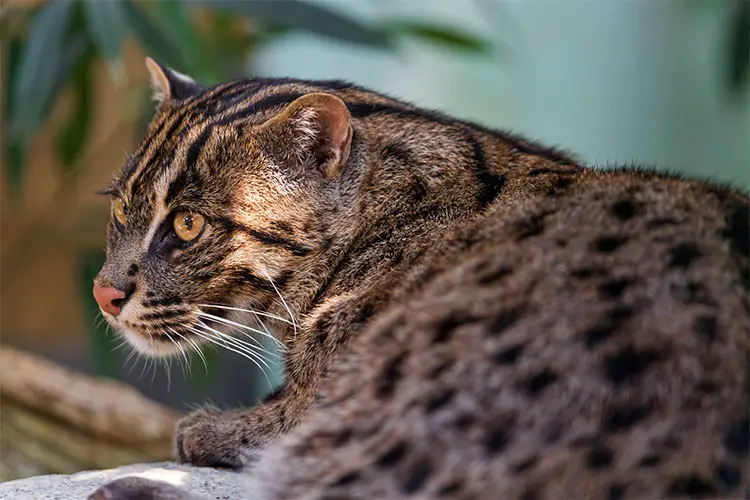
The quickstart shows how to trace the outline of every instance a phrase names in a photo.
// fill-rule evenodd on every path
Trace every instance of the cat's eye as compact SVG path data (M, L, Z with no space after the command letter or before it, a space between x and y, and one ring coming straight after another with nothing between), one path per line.
M121 198L118 198L113 201L112 208L113 214L118 223L124 226L127 220L127 206Z
M188 242L193 240L200 235L202 229L205 223L205 219L201 214L185 212L180 212L175 215L173 226L176 235L183 241Z

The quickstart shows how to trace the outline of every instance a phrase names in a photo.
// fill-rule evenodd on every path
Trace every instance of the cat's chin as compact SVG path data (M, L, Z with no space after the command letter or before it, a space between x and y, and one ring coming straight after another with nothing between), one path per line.
M169 357L180 353L180 347L174 342L170 341L167 337L161 338L137 332L127 327L120 326L116 329L137 352L152 357Z

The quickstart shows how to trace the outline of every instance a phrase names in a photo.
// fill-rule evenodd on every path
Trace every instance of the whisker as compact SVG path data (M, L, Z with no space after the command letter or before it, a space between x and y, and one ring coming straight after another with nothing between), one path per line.
M262 316L277 320L288 324L293 325L293 322L279 316L264 312L247 309L236 307L226 306L215 304L198 304L199 307L215 308L249 313L258 316Z
M187 342L192 346L202 361L206 375L208 372L207 361L203 353L197 343L193 340L189 338L170 328L174 333ZM192 375L191 364L186 359L187 366L192 379Z
M290 317L292 323L294 335L296 339L297 330L297 326L295 318L292 312L287 303L274 283L269 273L263 268L262 271L272 285L275 291L276 292Z
M209 318L214 321L239 328L245 329L269 338L277 345L279 349L283 350L287 347L284 344L271 334L262 331L227 319L204 312L198 311L197 314L200 317Z
M213 337L208 334L190 326L185 327L197 335L214 344L236 353L251 361L253 363L258 367L266 379L270 387L272 385L269 378L264 369L254 357L252 352L248 352L243 349L238 348L236 349L222 339L221 338Z
M167 332L163 332L175 346L181 354L185 362L185 367L190 365L187 355L180 344L173 339ZM170 331L176 335L180 335L172 328L168 326L166 328ZM185 368L183 366L183 373L185 372Z
M199 320L198 324L229 342L243 347L259 356L264 360L273 363L274 361L264 357L262 353L266 352L263 346L254 339L250 338L258 343L258 347L251 344L240 339L224 333L217 330L200 321ZM266 365L269 368L270 370L270 366Z

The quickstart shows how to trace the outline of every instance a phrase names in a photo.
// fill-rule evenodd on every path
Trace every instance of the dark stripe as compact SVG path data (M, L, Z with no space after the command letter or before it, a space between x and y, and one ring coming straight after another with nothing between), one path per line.
M238 105L239 109L222 118L217 120L216 124L221 125L228 125L233 123L238 120L246 118L256 114L278 106L291 104L295 100L304 95L303 93L296 92L294 93L285 93L272 95L262 99L252 104L246 106Z
M192 166L196 164L201 151L204 146L209 138L213 131L213 125L207 125L196 140L190 145L188 150L186 159L188 167Z
M485 208L499 196L505 184L507 179L504 174L497 174L490 172L487 167L486 160L483 148L480 142L467 130L466 135L467 140L471 143L473 150L475 165L475 175L478 188L477 197L481 209Z
M145 314L140 317L140 319L147 320L157 320L173 318L182 316L189 312L189 310L183 309L177 309L173 310L168 310Z
M310 253L312 249L302 246L295 242L272 233L246 228L245 231L261 243L274 246L279 246L291 252L293 255L301 257Z
M246 233L260 242L264 244L281 247L289 251L296 256L304 256L310 253L313 249L301 245L291 240L278 235L264 231L255 230L244 225L226 218L220 218L215 220L234 230L240 230Z
M240 270L236 275L242 283L248 283L257 289L269 292L274 292L274 288L270 281L264 278L259 277L249 270Z
M179 172L175 178L170 184L164 202L166 206L173 202L177 195L184 191L187 186L192 185L202 186L203 182L200 173L192 169L184 169Z

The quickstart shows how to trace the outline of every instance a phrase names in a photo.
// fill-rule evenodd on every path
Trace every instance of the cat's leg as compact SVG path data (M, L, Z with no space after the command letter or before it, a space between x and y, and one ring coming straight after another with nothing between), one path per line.
M199 466L218 467L238 469L252 465L256 460L260 451L282 434L296 426L301 416L310 405L313 398L302 391L290 392L290 394L282 398L273 398L252 409L222 411L212 407L203 408L189 414L178 422L175 438L176 457L179 462Z
M188 492L165 482L152 480L139 477L132 476L119 479L109 483L99 488L88 497L88 500L199 500L199 497L193 496Z

